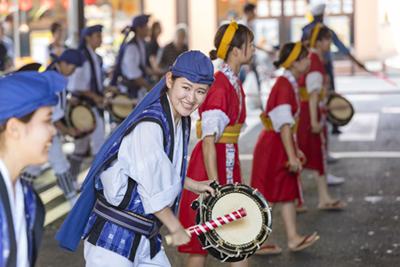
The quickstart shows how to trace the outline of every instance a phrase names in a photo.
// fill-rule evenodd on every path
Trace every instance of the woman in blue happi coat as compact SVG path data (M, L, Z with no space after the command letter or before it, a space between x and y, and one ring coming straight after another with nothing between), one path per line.
M56 237L64 249L75 251L81 238L84 239L86 266L170 266L161 244L162 239L159 230L162 224L166 226L173 238L173 245L177 246L188 243L190 240L176 216L183 187L198 194L205 191L214 193L208 182L197 182L185 176L186 172L187 147L190 133L190 114L201 105L210 86L214 81L214 70L211 60L199 51L190 51L181 55L163 79L158 83L103 145L83 185L83 193L64 223Z
M52 71L41 73L33 71L27 72L15 73L0 79L0 219L0 266L15 267L23 267L34 266L37 257L39 246L43 231L44 215L44 207L39 197L28 182L19 178L19 174L26 166L45 163L48 159L48 152L56 131L52 123L52 106L58 103L57 93L65 87L67 81L62 75Z

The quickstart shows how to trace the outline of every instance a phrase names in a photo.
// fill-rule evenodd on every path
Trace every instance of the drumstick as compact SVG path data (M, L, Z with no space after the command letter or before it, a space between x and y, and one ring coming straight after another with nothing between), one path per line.
M368 71L370 73L378 78L379 78L397 87L397 83L392 80L389 79L389 78L382 74L378 72L374 72Z
M329 107L325 107L326 110L337 110L349 108L351 106L348 104L344 104L342 105L338 105Z
M302 164L302 165L306 165L305 164L307 160L305 157L304 158L300 158L300 160ZM286 162L285 166L288 170L289 169L291 165L290 164L289 162Z
M231 222L246 216L247 215L245 209L242 207L241 209L218 218L204 223L200 225L196 225L185 229L185 232L191 237L193 237L210 231L220 226ZM165 239L168 245L172 244L173 240L171 235L167 235L166 234Z

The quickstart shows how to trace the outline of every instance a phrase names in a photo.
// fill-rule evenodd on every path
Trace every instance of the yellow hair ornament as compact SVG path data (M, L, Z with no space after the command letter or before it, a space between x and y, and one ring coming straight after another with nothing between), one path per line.
M299 42L296 42L294 47L287 59L281 64L281 66L287 69L291 66L292 62L296 60L300 54L300 53L302 49L302 45L301 41L297 41Z
M230 44L235 33L238 28L238 24L234 21L232 20L230 24L226 30L224 34L220 44L218 48L217 55L218 58L225 59L226 57L227 52L230 46Z
M320 31L323 26L323 24L321 23L317 23L313 31L312 36L310 40L310 47L315 47L316 40L318 35Z

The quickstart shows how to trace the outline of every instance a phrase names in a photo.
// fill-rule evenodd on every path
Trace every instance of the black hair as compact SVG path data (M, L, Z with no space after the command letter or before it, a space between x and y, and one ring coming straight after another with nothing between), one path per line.
M24 123L29 123L29 122L32 118L35 112L35 111L32 112L17 119L23 122ZM1 134L1 133L5 131L7 122L8 122L8 120L2 125L0 125L0 136Z
M238 24L238 28L235 33L230 43L230 45L226 53L225 60L225 62L228 58L229 53L234 47L241 48L241 46L245 43L246 45L249 37L251 42L252 41L254 40L254 34L250 28L244 25L240 24ZM209 54L211 60L215 60L217 57L217 51L219 47L223 37L226 31L230 24L224 24L219 27L216 34L215 35L214 42L214 46L217 48L210 51ZM247 46L246 49L247 51Z
M274 66L278 69L280 66L280 65L284 63L291 53L294 48L296 43L290 42L288 42L281 46L279 54L279 58L278 60L273 62ZM308 50L303 44L301 50L301 51L298 57L297 57L295 61L298 61L308 56Z
M244 6L243 12L244 10L244 13L251 12L255 10L256 6L254 4L248 3Z
M54 35L54 34L57 30L57 29L62 27L63 26L59 23L57 22L53 22L55 23L52 23L50 29L52 34Z
M322 26L321 29L320 29L315 41L321 41L325 39L329 39L332 38L332 34L330 30L326 26ZM315 24L315 26L311 28L310 29L307 34L306 41L305 39L305 44L308 46L310 46L311 39L315 29L318 24Z
M160 94L163 95L164 95L168 92L169 88L168 89L167 85L164 85L164 86L161 91ZM175 82L176 80L177 79L181 77L179 76L172 75L172 81Z
M152 24L151 31L151 39L155 39L155 31L156 27L159 27L161 30L161 26L160 22L155 22Z

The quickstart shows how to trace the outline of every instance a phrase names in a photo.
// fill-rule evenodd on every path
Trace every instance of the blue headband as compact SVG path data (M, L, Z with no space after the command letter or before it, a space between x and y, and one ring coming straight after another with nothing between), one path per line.
M103 27L102 25L93 25L95 26L87 27L83 28L81 32L81 35L79 44L78 49L83 49L85 45L86 47L86 42L85 37L88 35L90 35L96 32L101 32Z
M82 66L84 61L84 57L80 51L75 49L66 49L60 56L60 57L55 56L57 55L53 55L54 59L51 63L47 68L47 70L51 70L55 63L58 62L64 61L69 64L72 64L78 67L80 67Z
M145 25L148 22L150 15L147 15L144 14L137 16L133 18L132 23L131 29L132 27L132 29L138 27Z
M55 93L62 90L65 86L68 80L60 74L54 71L47 71L39 74L37 71L26 71L24 72L16 72L10 75L0 79L0 125L6 124L7 120L13 117L18 118L22 117L36 110L41 107L55 105L58 101L58 97Z

